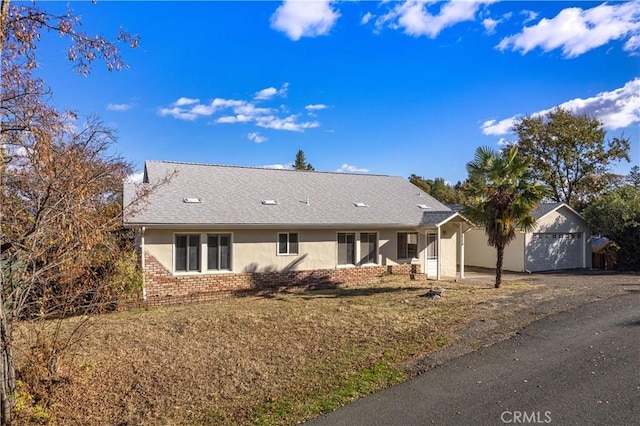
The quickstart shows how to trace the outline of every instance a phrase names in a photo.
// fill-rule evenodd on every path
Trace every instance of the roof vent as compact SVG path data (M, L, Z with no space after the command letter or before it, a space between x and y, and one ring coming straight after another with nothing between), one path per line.
M418 208L423 209L431 209L431 207L425 204L416 204Z
M188 198L183 198L183 202L186 203L200 203L202 202L201 198L191 197L186 197Z
M369 205L363 202L355 202L353 203L355 207L369 207Z
M275 200L271 199L265 199L260 202L264 205L276 205L279 203Z

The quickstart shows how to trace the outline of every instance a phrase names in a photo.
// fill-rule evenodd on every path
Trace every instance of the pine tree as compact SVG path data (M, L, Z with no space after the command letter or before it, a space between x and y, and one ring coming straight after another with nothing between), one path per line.
M311 171L315 170L311 164L307 162L306 163L306 158L304 152L301 150L299 150L296 155L295 161L294 164L294 169L297 170L304 170Z

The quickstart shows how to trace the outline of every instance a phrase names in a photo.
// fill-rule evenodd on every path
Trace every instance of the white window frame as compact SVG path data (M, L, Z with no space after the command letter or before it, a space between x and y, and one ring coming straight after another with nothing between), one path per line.
M276 248L276 252L278 256L298 256L300 251L300 232L279 232L277 235ZM280 239L281 235L287 235L286 248L286 252L280 252ZM295 234L297 239L296 244L297 249L295 253L291 251L291 234Z

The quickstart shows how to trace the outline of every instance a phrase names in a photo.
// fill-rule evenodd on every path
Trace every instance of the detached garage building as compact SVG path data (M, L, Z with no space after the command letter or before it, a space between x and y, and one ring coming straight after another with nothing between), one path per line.
M591 268L591 246L590 242L591 234L583 217L569 206L563 203L543 203L532 213L538 222L536 228L531 232L518 232L515 239L505 248L504 264L503 268L510 271L523 272L547 271L568 269ZM474 228L467 232L464 239L465 249L465 265L489 268L495 268L496 262L496 253L495 248L488 246L484 228Z

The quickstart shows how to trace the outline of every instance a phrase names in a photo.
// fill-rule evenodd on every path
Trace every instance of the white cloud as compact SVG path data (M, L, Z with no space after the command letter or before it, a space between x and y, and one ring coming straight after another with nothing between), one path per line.
M255 94L254 99L259 100L266 100L270 99L278 93L277 89L273 87L269 87L261 90Z
M278 91L278 96L284 98L286 97L288 92L289 84L288 82L285 82Z
M192 98L180 97L173 105L178 107L183 106L199 103L201 101L198 99L194 99Z
M271 87L256 92L252 100L247 100L216 98L207 104L200 103L199 99L180 98L167 107L159 109L158 113L162 116L169 116L183 120L193 121L201 117L213 117L213 122L220 124L252 123L256 126L278 130L296 131L300 132L320 125L318 121L299 121L300 114L290 114L285 104L277 108L257 106L275 97L286 97L290 83L285 83L278 89ZM311 104L306 107L307 111L323 109L327 107L322 104Z
M627 41L624 46L624 49L629 52L634 52L634 53L639 50L640 50L640 34L636 34L636 35L631 36Z
M268 138L263 136L258 133L260 132L252 132L247 135L248 139L256 143L262 143L268 140Z
M255 118L242 114L237 114L239 115L231 116L223 116L217 119L216 122L218 123L225 124L242 123L246 123L251 121Z
M476 13L483 4L493 3L496 0L464 1L466 0L452 1L445 3L422 0L407 0L402 3L397 5L389 12L376 20L376 26L379 28L386 25L393 29L403 28L405 33L412 36L427 36L431 38L437 37L440 32L446 28L462 22L475 20ZM440 7L438 14L431 14L428 10L428 6L432 6L437 3Z
M271 99L275 96L286 97L287 92L289 83L284 83L280 89L276 89L275 87L269 87L261 90L257 92L254 96L254 100L267 100Z
M144 176L144 172L139 172L130 175L126 177L125 182L130 183L142 183Z
M328 108L327 105L321 104L309 104L311 105L306 105L305 108L307 111L311 111L322 110Z
M296 41L303 37L314 37L328 34L341 14L331 6L332 0L284 0L282 5L278 7L271 18L271 27L279 31L286 33L289 38Z
M497 145L503 147L509 146L508 145L512 142L507 139L503 137L502 137L498 140Z
M502 21L489 18L487 18L482 21L482 23L487 33L492 34L496 31L495 30L496 26Z
M494 119L486 121L481 125L482 133L486 135L502 135L510 133L518 117L516 116L498 121Z
M297 115L292 115L282 118L271 115L267 116L261 116L256 118L256 125L260 127L279 130L298 131L302 131L305 129L320 127L318 121L297 122Z
M109 103L106 108L107 110L112 111L122 112L130 110L133 106L133 104L115 104Z
M341 173L368 173L370 169L362 168L344 163L341 167L336 170L336 172Z
M520 14L525 16L523 23L525 24L536 19L539 15L539 13L532 11L528 10L524 10L520 12Z
M177 107L171 108L161 108L159 111L159 115L164 116L171 116L177 119L187 120L192 121L199 117L198 115L184 110L184 109Z
M289 162L291 163L281 164L276 164L260 166L263 168L273 169L286 170L292 170L293 168L293 162Z
M627 127L640 122L640 78L636 78L620 88L607 92L603 92L589 98L577 98L563 103L557 106L579 115L585 114L596 117L602 122L604 127L610 130L614 130ZM517 115L499 121L490 119L481 125L482 133L486 135L504 135L510 133L514 124L521 116ZM532 113L533 116L545 115L552 111L555 107Z
M212 105L203 105L199 104L194 106L193 106L190 112L197 115L202 116L208 116L213 115L216 111L217 109L218 108Z
M605 3L586 10L576 7L563 9L552 19L543 18L535 25L525 28L518 34L503 38L496 47L502 51L510 49L525 54L538 47L547 52L560 48L564 57L571 58L576 57L593 49L604 45L613 40L628 39L623 48L630 52L635 52L640 46L638 39L640 35L640 0L625 3L610 5Z
M361 23L362 25L366 25L371 19L375 17L372 13L368 12L361 18Z
M211 106L217 109L231 108L240 107L247 104L247 101L230 99L215 98L211 103Z

